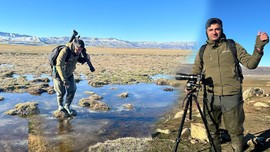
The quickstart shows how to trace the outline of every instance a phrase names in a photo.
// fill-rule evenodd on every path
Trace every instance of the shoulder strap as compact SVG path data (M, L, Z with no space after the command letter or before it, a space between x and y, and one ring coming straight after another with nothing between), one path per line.
M65 48L66 48L67 52L68 53L66 58L65 61L66 63L70 57L71 53L71 50L65 45L60 45L56 47L57 51L57 53L53 60L54 60L55 64L54 62L54 66L56 64L56 60L58 56L60 51Z
M236 67L236 73L238 77L239 79L240 77L240 79L241 84L244 78L242 72L241 65L240 67L239 61L237 57L237 51L235 41L231 39L227 39L227 44L229 47L233 55L235 61Z
M69 59L71 55L71 50L66 46L65 46L68 53L68 54L65 60L67 62Z
M236 73L238 78L240 78L240 82L242 83L243 79L244 79L241 67L239 63L239 61L237 57L237 51L235 41L231 39L227 39L227 44L229 47L231 51L235 61L236 67ZM199 55L201 63L201 65L205 64L203 62L203 57L204 51L207 45L208 44L203 44L205 45L202 45L199 51Z
M228 45L230 49L237 64L239 64L239 61L237 57L237 51L235 41L231 39L227 39L227 45Z
M199 55L202 66L203 64L203 57L204 51L207 45L208 44L203 44L205 45L202 45L199 51Z

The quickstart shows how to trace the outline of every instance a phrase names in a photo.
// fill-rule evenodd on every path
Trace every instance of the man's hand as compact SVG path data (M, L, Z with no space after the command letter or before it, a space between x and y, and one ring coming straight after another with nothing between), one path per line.
M256 45L255 43L256 48L260 51L262 51L264 47L269 41L269 37L267 33L263 32L261 32L259 31L257 36L256 39Z
M68 81L64 81L64 86L68 89L70 85Z
M189 89L185 88L185 90L184 90L186 94L190 93L192 91Z
M260 32L259 30L258 35L260 36L260 40L263 41L268 41L269 43L269 38L267 33L263 32Z

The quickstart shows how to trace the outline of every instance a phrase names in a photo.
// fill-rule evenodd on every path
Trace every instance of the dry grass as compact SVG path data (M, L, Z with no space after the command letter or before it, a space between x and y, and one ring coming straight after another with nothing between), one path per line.
M99 47L101 48L93 47L88 47L86 48L90 54L110 54L114 55L119 54L140 55L188 55L192 52L189 50L182 50L162 49L143 49L117 48L105 48ZM1 44L0 52L5 53L9 52L18 53L49 53L55 47L57 47L55 45L45 46L31 46L13 45Z
M149 82L149 76L157 74L174 74L176 69L179 64L183 63L188 56L192 52L189 50L172 50L150 49L127 49L105 48L86 48L91 56L91 60L96 70L94 73L91 73L86 65L78 65L76 71L75 75L85 74L91 81L98 82L106 82L118 84L122 83L122 84L142 82ZM10 68L3 67L1 68L2 72L7 72L12 71L18 74L31 74L35 75L46 74L50 74L51 70L47 61L48 55L55 46L31 46L9 45L1 45L0 52L0 63L14 66Z

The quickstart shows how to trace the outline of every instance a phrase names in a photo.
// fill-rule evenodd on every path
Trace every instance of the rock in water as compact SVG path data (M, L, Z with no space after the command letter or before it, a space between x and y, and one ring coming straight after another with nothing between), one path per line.
M60 111L58 110L57 110L53 112L53 116L57 118L63 119L76 116L77 114L77 112L75 110L71 109L71 113L73 113L71 115L64 109Z
M20 103L15 105L15 109L10 110L4 113L7 114L12 115L16 115L24 117L32 115L35 115L40 113L40 111L38 107L38 103L36 102L28 102L24 103Z

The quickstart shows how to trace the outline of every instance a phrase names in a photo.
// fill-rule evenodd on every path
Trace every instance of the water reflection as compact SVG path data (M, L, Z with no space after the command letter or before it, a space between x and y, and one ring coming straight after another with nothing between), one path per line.
M58 119L58 133L59 135L71 132L72 130L72 126L70 121L72 120L68 118L69 119Z
M94 88L88 85L86 81L82 81L76 85L78 89L71 107L79 113L74 119L59 120L52 116L53 111L57 109L56 95L50 95L45 93L39 96L35 96L25 93L20 94L16 93L5 93L1 92L0 96L4 96L5 100L0 102L0 137L0 149L4 149L4 151L83 151L91 145L111 139L123 137L149 137L151 134L151 128L156 120L165 112L173 106L177 101L179 93L177 89L171 92L162 91L164 88L170 86L158 86L155 84L144 84L144 83L132 85L108 85L98 88ZM31 101L39 102L40 114L26 119L15 116L10 116L3 114L6 110L13 109L16 103ZM103 101L111 107L111 110L107 112L92 111L86 108L78 106L79 99L89 97L84 91L92 91L99 95L103 96ZM123 109L122 104L131 103L135 108L131 110ZM119 98L118 93L129 92L129 98Z

